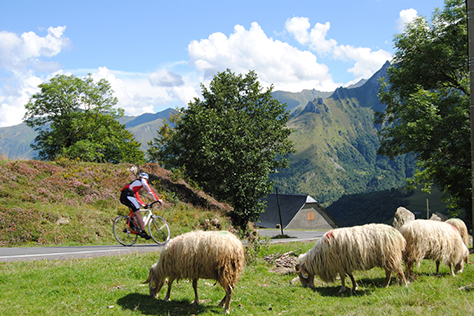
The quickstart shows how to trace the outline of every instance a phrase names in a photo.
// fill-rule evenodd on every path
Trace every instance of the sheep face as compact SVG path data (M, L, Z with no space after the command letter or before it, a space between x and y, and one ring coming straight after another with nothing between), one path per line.
M153 268L154 267L150 268L150 271L148 279L144 282L144 284L148 283L149 285L149 292L151 297L156 298L165 282L165 279L160 279L157 274L156 276Z
M314 275L307 272L307 271L304 267L299 264L297 264L295 268L303 287L309 287L313 289L315 288L314 281Z
M467 263L469 263L468 259L469 257L469 250L466 245L463 244L463 255L460 261L455 266L455 273L462 273L463 271L465 261Z

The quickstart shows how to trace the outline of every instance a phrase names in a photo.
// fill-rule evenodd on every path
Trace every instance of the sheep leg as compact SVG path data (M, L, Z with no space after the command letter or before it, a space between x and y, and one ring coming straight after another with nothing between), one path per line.
M385 269L386 275L385 281L383 287L386 288L389 286L391 277L391 272L392 274L391 270L387 269Z
M168 287L166 297L165 295L164 301L169 301L170 297L172 282L173 284L174 279L170 278L169 277L167 284L168 282Z
M198 299L197 286L198 279L193 279L193 285L192 283L193 287L195 296L194 302L193 300L192 305L198 305L199 301Z
M452 276L455 277L454 267L453 264L449 264L450 270Z
M436 275L439 275L439 271L440 261L436 261Z
M358 285L353 276L351 273L348 273L349 276L351 280L353 286L353 290L354 292L358 289Z
M220 307L224 306L224 312L227 314L231 313L230 312L230 304L232 293L232 287L229 285L225 287L225 290L226 294L218 306Z
M341 290L340 288L339 293L344 293L346 291L345 280L345 274L343 273L339 273L341 281Z
M406 260L405 263L405 277L408 282L410 279L410 277L412 266L414 262L410 260Z

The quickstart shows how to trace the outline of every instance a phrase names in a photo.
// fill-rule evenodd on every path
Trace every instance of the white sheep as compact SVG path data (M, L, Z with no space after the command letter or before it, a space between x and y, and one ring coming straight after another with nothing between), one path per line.
M150 269L148 279L143 283L149 283L150 296L157 297L167 278L168 288L164 301L170 300L171 287L174 280L185 279L189 279L193 280L193 285L195 298L192 304L198 304L197 283L199 278L216 280L224 289L226 294L218 306L224 306L224 311L229 314L229 309L232 293L238 280L240 273L244 270L245 260L243 247L241 242L234 234L224 231L195 231L180 235L170 240L161 254L158 261Z
M396 212L395 213L394 220L392 225L397 229L399 229L405 223L409 221L415 220L415 215L410 211L404 207L398 207Z
M368 224L366 225L335 229L328 232L317 242L315 246L306 253L298 256L296 269L303 286L314 288L314 275L318 276L325 282L335 282L337 275L341 278L341 285L340 293L346 291L345 282L345 275L349 276L352 282L353 290L357 290L357 284L352 274L355 270L369 270L376 266L385 269L386 277L384 287L389 287L392 271L399 275L404 285L406 285L406 280L403 274L402 253L405 247L405 241L399 231L389 225L381 224Z
M405 275L408 281L414 264L418 266L423 259L430 259L436 261L436 274L439 274L439 264L442 262L450 267L451 276L455 276L455 272L462 272L464 265L464 261L468 261L469 251L456 228L451 224L444 222L429 220L415 220L404 224L399 230L404 237L407 244L403 256L405 263Z
M450 218L452 219L448 219L446 222L454 226L459 232L465 245L469 247L469 239L468 230L466 224L461 219L457 218Z

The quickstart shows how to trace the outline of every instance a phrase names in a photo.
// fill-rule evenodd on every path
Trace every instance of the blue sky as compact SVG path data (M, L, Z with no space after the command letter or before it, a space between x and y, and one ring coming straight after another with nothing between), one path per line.
M183 107L195 97L200 97L200 84L207 85L215 74L228 68L237 73L246 73L250 70L255 70L263 87L274 84L274 90L298 92L304 89L327 91L356 82L362 78L368 78L382 66L393 54L393 36L403 31L403 24L417 15L430 19L436 7L443 8L442 0L297 0L185 1L177 0L169 1L73 0L50 1L0 0L0 127L16 125L22 122L24 107L32 94L38 91L38 85L57 74L71 74L82 76L91 73L95 79L104 78L110 82L126 115L139 115L143 113L154 113L169 108Z

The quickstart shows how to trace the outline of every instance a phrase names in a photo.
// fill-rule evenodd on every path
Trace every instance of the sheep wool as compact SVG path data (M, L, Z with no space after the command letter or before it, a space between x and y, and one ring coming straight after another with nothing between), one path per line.
M149 283L150 296L156 297L167 279L168 285L168 290L164 300L169 300L172 284L174 280L185 279L193 280L193 286L195 297L193 304L198 304L197 283L198 279L212 279L217 281L225 290L225 296L218 306L224 306L224 311L229 314L229 309L232 293L239 278L240 273L244 270L245 260L243 247L241 241L232 233L225 231L194 231L177 236L169 241L162 252L157 263L150 268L149 277L144 283Z
M399 207L396 212L394 216L394 220L392 225L397 229L399 229L405 223L409 221L415 220L415 215L410 211L404 207Z
M405 247L405 240L398 230L388 225L382 224L368 224L366 225L335 229L328 232L320 239L312 249L298 257L297 272L303 285L314 288L314 275L319 276L323 282L335 282L337 275L341 278L341 288L339 292L346 291L345 280L346 274L351 278L354 292L358 287L352 273L357 270L363 271L378 267L385 269L386 275L384 286L388 288L392 272L398 274L403 284L406 284L402 262L402 252Z
M459 232L465 245L468 246L469 246L469 239L468 230L466 224L461 219L457 218L450 218L452 219L448 219L446 222L454 226Z
M401 234L403 235L407 243L403 256L405 263L405 275L407 279L410 277L411 271L414 264L419 265L423 259L430 259L436 261L436 274L439 274L439 264L442 262L450 267L451 276L455 276L454 267L458 273L463 271L464 263L469 255L469 251L457 229L451 224L444 222L429 220L415 220L404 224L400 229Z

